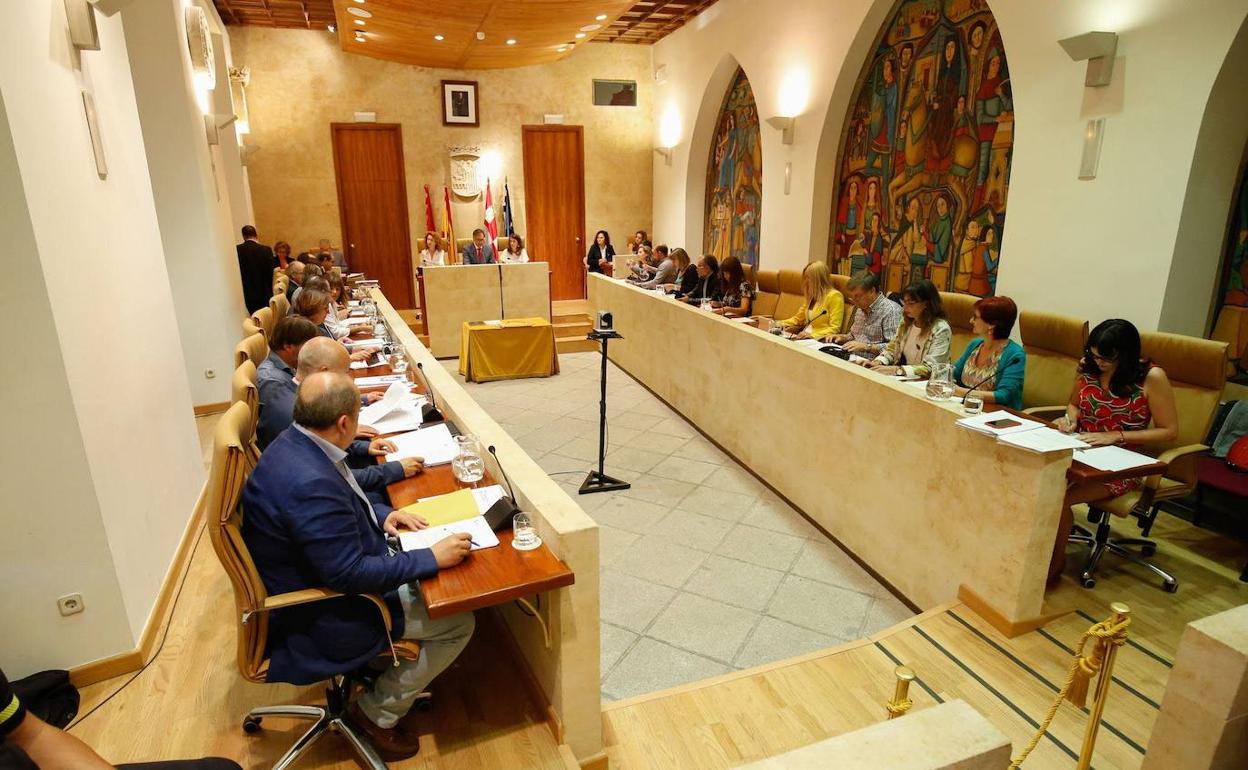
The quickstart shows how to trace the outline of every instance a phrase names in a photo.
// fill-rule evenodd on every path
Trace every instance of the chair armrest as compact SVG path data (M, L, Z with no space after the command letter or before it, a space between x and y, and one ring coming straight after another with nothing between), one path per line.
M1196 484L1196 474L1194 460L1196 456L1209 450L1208 446L1201 444L1192 444L1173 448L1166 450L1158 455L1158 461L1166 463L1167 467L1164 473L1146 478L1145 485L1150 488L1155 489L1159 487L1162 476L1192 485Z
M257 608L254 612L266 612L344 596L344 594L325 588L311 588L266 597L261 607ZM383 598L375 594L357 594L358 597L368 600L379 610L388 637L392 630L392 619L390 611ZM244 624L253 612L245 612L243 618Z
M1067 405L1049 405L1047 406L1038 406L1022 409L1024 414L1040 418L1050 422L1060 417L1066 413Z
M1172 464L1178 459L1189 455L1201 453L1211 448L1202 444L1193 444L1172 448L1164 451L1157 456L1157 461Z

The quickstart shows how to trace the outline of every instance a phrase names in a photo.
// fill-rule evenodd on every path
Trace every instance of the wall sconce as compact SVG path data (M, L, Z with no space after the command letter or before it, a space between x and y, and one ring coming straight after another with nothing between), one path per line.
M204 114L204 119L207 143L210 145L217 145L220 143L219 130L225 128L237 120L236 115L220 116L212 113ZM222 117L226 118L223 123L218 123L217 120Z
M795 117L774 116L766 119L766 122L771 126L782 132L782 143L786 145L793 145L794 135Z
M1088 60L1084 86L1093 87L1105 87L1111 82L1118 35L1111 32L1090 32L1084 34L1057 41L1073 61Z
M672 162L673 148L669 147L655 147L653 151L664 158L665 164L667 166L671 166Z
M1104 135L1105 118L1098 118L1088 121L1085 131L1080 169L1078 179L1083 180L1091 180L1096 178L1099 164L1099 158Z

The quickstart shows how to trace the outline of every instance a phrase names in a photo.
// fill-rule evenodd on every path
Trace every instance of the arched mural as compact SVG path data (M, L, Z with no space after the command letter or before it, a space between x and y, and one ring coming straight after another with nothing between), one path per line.
M914 279L928 277L941 289L986 296L994 294L1006 206L1013 139L1013 104L1008 67L997 24L985 0L902 0L885 26L879 42L869 58L846 120L837 170L829 260L833 271L848 275L865 269L878 274L886 290L895 292Z
M1226 306L1248 307L1248 164L1242 172L1231 218L1223 278L1219 298L1219 305Z
M751 86L743 70L738 68L726 95L718 117L711 147L706 188L706 232L704 250L721 260L731 254L745 263L757 266L760 228L762 156L759 138L759 117Z

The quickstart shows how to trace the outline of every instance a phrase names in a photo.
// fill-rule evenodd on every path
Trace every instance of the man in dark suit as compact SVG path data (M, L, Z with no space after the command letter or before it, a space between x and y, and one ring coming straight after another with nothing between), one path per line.
M304 262L300 260L293 260L288 265L286 269L286 274L289 279L286 290L286 296L293 312L294 301L296 296L302 287L306 266Z
M258 242L256 229L251 224L242 228L243 242L236 245L246 307L249 314L268 306L273 284L273 270L279 263L271 248Z
M307 685L361 667L391 649L376 607L356 594L381 593L394 619L392 638L418 639L422 645L418 661L402 660L385 670L348 710L348 719L365 733L385 760L413 756L419 749L417 730L406 717L418 694L460 654L475 627L471 612L431 621L420 592L409 585L459 563L471 549L468 534L448 536L427 549L392 552L385 539L404 529L424 529L425 521L382 504L370 502L362 488L370 479L352 472L343 461L358 428L360 395L349 375L320 371L300 383L294 406L295 425L281 434L263 453L243 492L244 521L243 536L267 590L273 594L325 586L345 596L287 608L273 614L268 636L269 680ZM418 464L404 468L405 475L415 475Z
M467 244L462 251L462 264L490 264L498 262L495 246L488 241L483 230L477 228L473 233L473 243Z

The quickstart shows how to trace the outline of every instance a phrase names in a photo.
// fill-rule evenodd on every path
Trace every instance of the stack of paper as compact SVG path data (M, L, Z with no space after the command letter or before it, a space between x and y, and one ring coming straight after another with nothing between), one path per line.
M491 485L483 488L463 489L450 493L421 499L410 505L406 506L401 510L420 516L431 525L443 525L485 514L493 504L504 497L505 491L501 485Z
M1034 429L1005 435L999 438L1000 442L1038 453L1045 453L1054 451L1086 449L1088 445L1074 436L1043 426Z
M1076 460L1099 470L1110 472L1116 472L1153 464L1157 459L1117 446L1105 446L1083 449L1074 456Z
M379 375L355 378L354 383L361 388L382 385L389 385L393 383L398 383L407 382L405 374L392 374L388 375Z
M425 397L414 394L409 394L404 401L383 417L367 424L374 428L381 434L389 434L415 430L420 428L424 421L422 406L426 403Z
M388 462L410 457L422 457L425 466L434 466L450 463L457 451L455 443L445 423L439 423L432 426L394 436L389 439L396 447L396 451L385 455Z
M407 400L410 395L410 385L404 380L390 383L382 398L365 407L360 411L359 419L362 423L372 425Z
M801 347L812 350L817 351L821 348L827 346L827 343L821 342L820 340L807 338L809 339L794 340L795 344Z
M1021 417L1017 417L1005 412L995 411L978 414L957 420L957 425L988 435L999 436L1028 431L1043 427L1042 423Z
M425 529L412 532L401 532L399 538L401 548L406 551L432 547L437 542L453 534L468 533L472 541L471 550L479 550L499 546L499 540L482 515L444 525L432 526Z
M369 324L372 321L366 316L350 316L342 320L348 326L361 326Z

